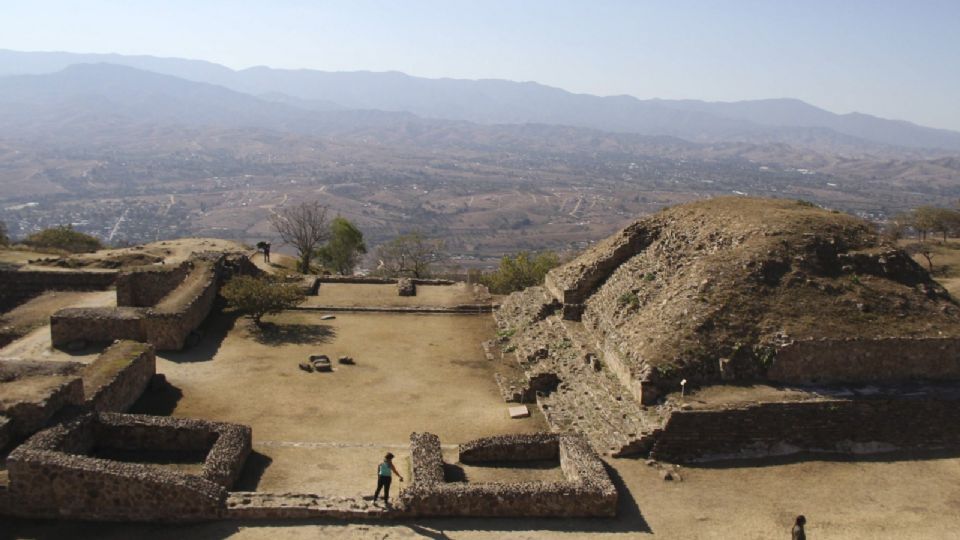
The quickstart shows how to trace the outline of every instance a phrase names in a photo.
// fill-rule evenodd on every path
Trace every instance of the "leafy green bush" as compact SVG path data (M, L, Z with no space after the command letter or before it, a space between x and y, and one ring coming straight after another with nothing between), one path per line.
M640 305L640 301L638 297L635 292L630 291L622 294L618 299L618 304L621 308L626 307L633 309L637 309Z
M506 294L543 283L546 274L560 263L559 257L554 251L547 251L536 254L524 251L511 256L504 256L501 260L497 271L481 276L481 282L488 287L490 291L496 294Z
M304 292L297 283L289 283L274 278L266 277L237 276L229 280L221 289L221 294L230 306L251 317L257 326L261 326L261 317L267 314L278 313L286 309L293 308L304 300Z
M28 236L23 243L29 246L37 248L49 248L63 250L74 253L93 252L104 248L100 240L92 236L73 230L71 226L59 226L54 228L49 228Z

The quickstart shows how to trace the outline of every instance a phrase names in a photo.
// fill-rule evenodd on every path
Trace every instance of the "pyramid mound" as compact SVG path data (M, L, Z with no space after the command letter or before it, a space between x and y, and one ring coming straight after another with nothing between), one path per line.
M773 380L792 383L890 381L914 378L960 378L960 367L955 353L960 335L960 305L904 252L883 242L872 225L856 217L826 210L802 201L738 198L716 198L670 208L634 223L549 274L544 287L555 302L562 305L564 320L579 320L618 378L646 403L686 378L693 383L726 380Z

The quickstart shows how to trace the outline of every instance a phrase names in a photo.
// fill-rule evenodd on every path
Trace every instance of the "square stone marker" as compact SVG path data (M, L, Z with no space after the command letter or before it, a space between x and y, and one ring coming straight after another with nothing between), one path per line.
M519 406L509 407L509 414L512 419L516 419L529 417L530 413L526 405L521 405Z

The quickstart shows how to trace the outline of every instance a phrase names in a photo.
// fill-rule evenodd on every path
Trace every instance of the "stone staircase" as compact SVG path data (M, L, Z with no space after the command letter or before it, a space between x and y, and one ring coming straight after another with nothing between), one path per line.
M602 454L617 457L643 454L649 451L654 438L665 421L666 411L644 407L628 392L605 366L587 330L578 322L564 320L558 315L552 314L540 319L517 322L518 332L509 342L515 351L504 354L504 360L513 359L523 372L519 377L505 365L498 368L497 379L505 398L529 402L536 401L553 430L562 432L573 431L585 434L595 450Z

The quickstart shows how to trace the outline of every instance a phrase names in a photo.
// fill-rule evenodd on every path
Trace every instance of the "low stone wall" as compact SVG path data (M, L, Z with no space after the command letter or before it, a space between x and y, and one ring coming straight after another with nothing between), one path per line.
M87 407L98 412L126 412L142 394L156 372L156 363L154 349L150 344L130 341L121 341L113 345L90 364L85 367L82 374Z
M345 276L323 275L318 277L319 283L337 283L360 284L394 284L398 283L398 278L389 278L366 276ZM457 283L457 281L444 279L408 278L416 285L452 285Z
M460 445L459 450L459 462L466 463L523 461L542 460L554 460L559 458L559 435L554 433L536 433L534 434L523 434L505 435L482 438Z
M805 451L864 452L890 450L896 448L922 448L957 447L960 443L960 398L928 396L920 398L878 398L832 399L817 401L764 403L730 409L674 411L653 445L650 457L670 462L679 462L782 454Z
M232 485L250 449L250 431L247 427L212 422L164 417L91 413L37 434L10 454L7 460L10 496L2 513L24 517L52 517L112 521L193 521L219 518L226 513L227 485ZM87 455L95 446L157 450L184 450L201 449L212 440L202 475L187 474L150 465L95 458Z
M82 380L76 376L66 375L34 376L30 382L31 392L22 392L23 388L15 389L17 385L26 384L19 381L13 381L0 384L0 414L9 418L8 438L12 443L31 435L44 427L57 412L67 405L80 405L84 402Z
M412 485L401 494L406 514L416 516L527 517L611 517L616 514L617 492L599 458L582 437L575 435L555 435L558 447L558 457L567 480L559 482L467 483L447 483L443 481L443 461L438 437L430 434L412 434L411 439ZM526 455L522 437L511 440L491 438L480 442L464 444L465 449L499 456L509 447L513 448L515 461L522 461L519 455ZM545 454L550 435L529 437L530 449L529 460Z
M0 452L12 441L12 422L8 417L0 415Z
M5 284L0 290L0 309L7 309L46 291L79 291L106 290L115 283L118 273L114 271L99 272L81 271L31 271L1 270L0 275L0 283Z
M51 318L51 338L54 346L63 347L74 341L101 342L111 342L118 339L149 342L158 350L179 350L183 348L189 335L205 320L212 308L219 290L220 277L224 256L217 257L209 256L198 256L190 262L190 275L154 307L84 308L69 308L58 311Z
M193 419L120 414L101 414L95 430L95 438L99 441L108 441L111 448L130 450L147 449L165 451L206 451L203 469L203 478L229 489L234 485L251 450L252 430L247 426Z
M116 280L117 294L117 305L131 307L150 307L158 303L185 280L194 266L190 261L185 261L179 265L120 273Z
M779 349L767 373L767 378L774 381L796 384L837 382L898 381L913 377L934 380L960 380L960 338L883 338L877 339L821 340L796 341Z
M64 347L72 342L79 341L99 343L107 343L117 340L147 341L143 320L146 316L146 308L120 307L122 308L67 308L57 311L50 319L52 344L56 347Z

